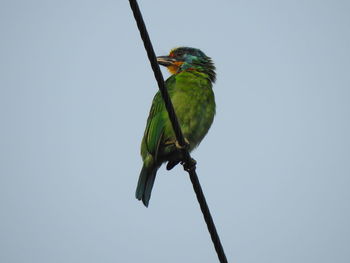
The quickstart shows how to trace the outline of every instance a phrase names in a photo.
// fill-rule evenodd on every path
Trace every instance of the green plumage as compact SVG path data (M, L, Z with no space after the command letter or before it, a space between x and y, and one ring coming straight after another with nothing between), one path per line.
M158 62L169 67L173 67L175 61L180 61L181 64L173 75L166 80L165 84L168 91L184 136L188 142L189 151L192 151L201 141L208 131L213 121L215 113L215 105L214 94L212 90L212 84L215 80L215 76L214 67L209 57L205 56L204 53L197 49L187 48L179 48L172 51L168 57L159 57ZM158 91L153 100L141 146L141 154L143 161L143 166L140 175L136 191L136 198L143 201L144 205L148 206L157 171L163 162L169 161L168 168L171 168L179 162L182 158L179 151L176 146L176 138L161 95ZM164 58L168 58L169 64L164 62Z

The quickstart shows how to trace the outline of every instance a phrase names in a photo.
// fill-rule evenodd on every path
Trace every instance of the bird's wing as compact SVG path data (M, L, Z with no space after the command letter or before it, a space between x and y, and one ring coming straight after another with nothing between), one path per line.
M164 103L159 92L155 96L153 100L152 106L147 120L147 124L144 137L145 143L148 153L149 153L156 158L164 129L165 123L165 113L166 115Z
M151 109L148 117L147 122L146 128L144 136L145 144L148 152L156 159L158 154L159 146L161 143L164 132L165 125L169 122L169 119L162 96L161 96L160 92L157 92L153 100ZM166 82L166 86L168 90L170 97L172 97L175 85L174 78L170 77Z

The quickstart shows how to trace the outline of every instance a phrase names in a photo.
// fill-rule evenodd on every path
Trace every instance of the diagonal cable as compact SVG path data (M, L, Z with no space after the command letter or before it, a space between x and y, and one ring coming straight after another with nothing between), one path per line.
M223 263L227 263L227 259L225 254L218 234L208 206L196 173L195 161L191 157L188 150L185 148L186 144L180 126L167 90L164 83L164 79L159 67L153 47L151 42L137 2L136 0L129 0L130 5L146 50L153 72L158 84L159 89L163 99L174 131L176 136L176 139L182 148L181 150L184 158L183 163L185 169L189 174L193 187L209 232L220 262Z

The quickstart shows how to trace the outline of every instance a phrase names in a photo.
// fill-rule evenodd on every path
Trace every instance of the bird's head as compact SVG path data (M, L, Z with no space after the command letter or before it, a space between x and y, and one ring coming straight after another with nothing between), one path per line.
M157 60L160 65L166 66L170 73L173 74L188 70L192 70L200 72L207 74L209 79L214 83L216 78L215 67L210 57L206 56L201 50L195 48L185 47L179 47L171 50L168 56L161 56L157 57Z

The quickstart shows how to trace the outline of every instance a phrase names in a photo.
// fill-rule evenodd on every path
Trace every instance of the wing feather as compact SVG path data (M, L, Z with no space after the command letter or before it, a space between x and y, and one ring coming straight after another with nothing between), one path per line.
M165 105L160 92L157 92L153 100L149 115L147 121L144 137L144 145L148 153L152 155L156 161L158 155L158 151L162 143L165 127L169 122L168 114L166 110ZM170 97L172 97L175 85L175 78L170 77L166 82L166 86L168 90Z

